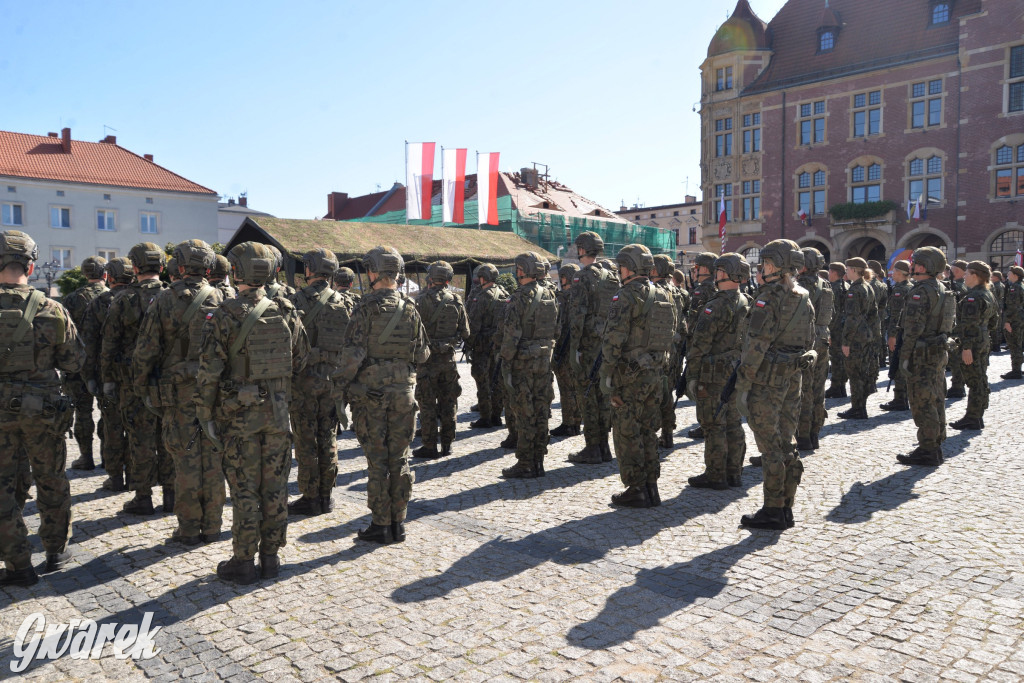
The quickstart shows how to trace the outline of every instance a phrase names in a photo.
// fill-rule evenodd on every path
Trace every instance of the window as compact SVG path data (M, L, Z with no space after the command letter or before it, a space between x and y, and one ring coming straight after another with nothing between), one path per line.
M111 200L111 195L109 194L104 194L103 197L104 200L109 201Z
M835 32L831 29L820 31L819 38L819 49L818 51L822 53L831 51L834 47L835 43Z
M697 227L690 227L688 230L688 244L697 244Z
M804 213L808 216L825 215L826 188L826 173L822 169L812 172L804 171L797 176L799 190L797 196L797 214Z
M111 210L97 210L97 229L101 231L114 231L116 228L116 219L115 212Z
M148 204L153 204L154 202L153 198L151 197L146 197L145 199L145 203Z
M0 212L2 215L2 224L8 226L20 226L24 225L23 220L23 204L3 203Z
M1020 230L1009 230L1002 233L995 238L990 249L990 262L996 266L999 270L1004 270L1013 265L1016 254L1016 250L1024 243L1024 231Z
M57 190L56 192L56 196L60 197L64 197L65 195L65 191L61 190Z
M674 211L673 212L673 216L679 216L680 214L681 213L677 210L676 210Z
M751 270L754 270L753 266L760 262L760 247L752 247L743 251L742 253L745 258L752 266Z
M98 249L96 253L99 256L109 261L117 257L117 249Z
M716 220L719 215L719 197L725 196L726 200L725 199L726 220L730 222L733 220L733 201L729 199L732 195L732 184L721 184L715 186L715 192L714 213Z
M760 196L761 188L761 183L758 179L753 181L744 181L741 186L742 192L742 221L755 221L760 220L760 208L761 200Z
M66 269L72 267L72 251L70 248L58 247L53 247L51 250L51 260L55 261L60 264L60 269Z
M851 202L856 203L875 202L881 200L881 165L874 163L866 167L860 165L853 167L850 172L851 190Z
M716 91L720 91L732 89L733 85L733 71L732 67L724 67L716 70Z
M799 140L799 145L807 145L824 142L825 136L825 105L824 101L813 102L800 105Z
M942 103L943 83L940 78L926 82L914 83L911 87L911 128L926 128L940 125L942 121Z
M853 137L863 137L880 134L881 120L881 91L871 91L854 95L853 102Z
M716 132L715 141L716 141L715 156L720 157L732 155L732 145L733 135L731 132L733 125L733 121L731 117L730 118L718 119L715 122L715 128Z
M950 4L947 2L937 2L932 7L931 23L935 25L948 23L950 18Z
M909 200L915 202L924 197L925 201L932 204L941 203L942 199L942 184L943 162L939 156L932 156L927 159L916 158L911 160L908 167L908 176Z
M1011 48L1010 55L1010 61L1008 91L1008 112L1019 112L1024 111L1024 45Z
M1014 148L1005 144L997 149L995 155L995 194L997 198L1019 197L1024 196L1024 143Z
M651 213L650 216L651 219L656 218L656 214L655 213Z
M8 193L15 193L16 191L16 186L7 186L7 189Z
M70 228L70 208L66 207L50 207L50 226L54 228Z
M761 151L761 127L760 129L761 118L760 113L743 115L743 154Z
M140 215L140 232L147 234L158 234L158 214L150 212L142 212ZM652 219L654 216L652 213Z

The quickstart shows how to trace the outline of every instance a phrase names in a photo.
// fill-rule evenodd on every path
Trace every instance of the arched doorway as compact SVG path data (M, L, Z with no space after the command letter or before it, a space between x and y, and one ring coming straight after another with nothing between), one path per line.
M939 249L948 255L948 245L940 236L930 233L923 233L908 239L904 248L913 250L925 246L932 246Z
M831 253L829 247L823 242L811 239L813 240L807 240L800 243L801 248L808 247L816 248L822 254L826 267L831 261Z
M878 240L872 237L862 237L851 242L847 249L846 258L861 257L867 261L874 260L884 263L887 259L885 246Z
M1005 270L1014 264L1014 260L1018 249L1024 248L1024 230L1011 229L1000 233L993 241L989 251L989 262L995 269Z

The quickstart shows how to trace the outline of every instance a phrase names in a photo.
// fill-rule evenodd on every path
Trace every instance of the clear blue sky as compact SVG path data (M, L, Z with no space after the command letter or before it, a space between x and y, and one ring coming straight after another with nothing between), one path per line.
M549 163L552 177L612 209L638 201L648 206L681 201L689 178L689 194L699 194L699 117L691 109L700 99L699 68L713 34L735 3L668 0L491 3L446 1L155 2L11 0L0 3L0 129L39 134L71 126L73 138L98 142L108 131L133 153L154 153L156 162L225 196L249 192L250 206L282 217L309 218L325 214L327 192L369 193L404 178L404 139L470 149L469 172L475 172L474 151L501 151L501 170L516 170L533 162ZM750 0L753 10L767 22L785 0Z

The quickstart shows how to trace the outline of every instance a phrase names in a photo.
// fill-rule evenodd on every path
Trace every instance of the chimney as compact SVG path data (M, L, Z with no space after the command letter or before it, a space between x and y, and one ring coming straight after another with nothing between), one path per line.
M238 200L239 206L243 207L247 207L247 195L243 194L241 194Z
M144 159L148 161L153 162L153 155L151 154L144 154Z
M68 127L64 127L61 132L61 143L63 152L70 154L71 152L71 129Z
M116 145L116 136L112 135L107 135L105 138L100 141L101 143L112 144Z
M48 137L53 138L59 138L59 134L55 132L49 132L48 135Z
M685 195L685 199L684 203L689 204L696 203L696 197L693 195Z
M234 206L235 202L235 199L233 198L228 198L228 203L227 201L228 206Z
M337 192L331 192L328 196L328 210L326 218L337 219L348 198L347 193Z

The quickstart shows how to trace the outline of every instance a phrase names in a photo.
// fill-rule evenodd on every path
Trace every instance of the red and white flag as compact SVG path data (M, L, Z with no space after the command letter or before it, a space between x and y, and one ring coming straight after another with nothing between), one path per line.
M1014 264L1018 266L1024 266L1024 254L1020 248L1018 248L1014 260Z
M912 218L916 220L921 220L921 208L920 199L914 203L914 210Z
M805 223L808 217L807 211L805 209L801 209L798 215L801 221Z
M434 142L414 143L406 142L406 204L407 220L431 219L431 202L435 146Z
M448 223L464 223L465 170L466 166L467 149L463 148L455 149L442 149L442 204L443 222Z
M477 153L477 189L479 224L498 225L497 196L499 153Z
M720 195L719 214L719 235L721 243L721 253L726 253L725 249L727 216L724 193Z

